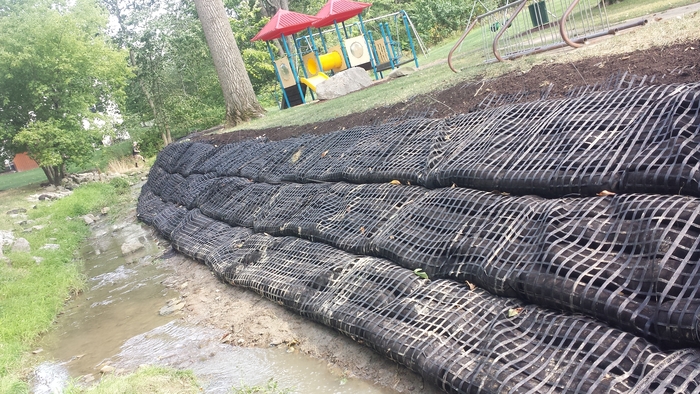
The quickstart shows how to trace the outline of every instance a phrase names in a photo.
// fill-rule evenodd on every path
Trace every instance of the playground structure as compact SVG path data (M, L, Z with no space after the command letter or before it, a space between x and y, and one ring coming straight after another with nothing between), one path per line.
M361 12L372 4L345 0L329 0L315 16L308 15L280 9L251 41L260 40L266 41L268 49L283 96L281 105L282 109L306 103L307 87L313 100L318 84L330 78L329 74L333 75L351 67L360 67L368 71L372 71L375 79L382 79L384 71L395 69L404 64L412 62L419 68L415 46L416 42L423 52L427 54L427 49L418 35L407 13L404 10L364 21ZM285 56L276 59L270 41L278 39ZM346 24L348 20L357 17L357 22Z
M457 72L453 65L453 56L470 32L479 24L482 37L482 50L486 61L503 61L527 55L569 46L576 48L594 38L615 33L621 30L644 24L646 20L618 26L611 28L608 19L604 2L597 0L517 0L489 11L488 5L481 1L475 2L471 12L472 17L478 3L488 11L473 19L451 50L448 56L448 64L453 71Z

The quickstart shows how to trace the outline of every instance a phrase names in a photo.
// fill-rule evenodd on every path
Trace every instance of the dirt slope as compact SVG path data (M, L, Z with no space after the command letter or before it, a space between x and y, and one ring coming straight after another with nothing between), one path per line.
M411 101L374 109L360 114L353 114L312 125L299 125L253 130L242 130L231 133L209 136L191 136L195 139L220 144L266 135L271 140L278 140L305 134L322 134L346 128L382 122L388 119L415 114L425 114L437 118L473 111L486 104L492 99L510 99L510 103L536 100L545 95L549 98L565 97L568 92L586 86L616 84L622 77L625 83L640 83L645 76L644 83L649 84L687 83L700 81L700 38L690 42L663 47L656 47L622 56L611 56L588 58L573 63L536 65L527 73L513 72L492 80L477 78L474 82L458 84L448 89L414 97Z

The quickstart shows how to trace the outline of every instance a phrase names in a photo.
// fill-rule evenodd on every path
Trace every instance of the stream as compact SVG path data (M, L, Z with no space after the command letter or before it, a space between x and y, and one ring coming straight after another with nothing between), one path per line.
M162 252L150 230L138 223L107 224L103 219L92 226L92 235L81 251L87 283L85 291L69 303L57 319L54 329L43 338L36 353L44 361L34 371L32 379L32 391L39 394L61 392L71 379L79 385L86 386L100 380L103 370L119 374L133 372L142 365L156 365L193 370L205 393L230 393L233 387L263 385L271 379L275 380L280 388L289 388L298 393L379 393L386 394L395 392L359 379L344 377L330 371L325 362L296 352L288 352L286 348L247 348L220 343L225 331L184 322L179 312L163 315L163 306L176 303L180 293L161 284L171 273L157 262ZM136 252L124 255L122 249L124 244L137 245Z

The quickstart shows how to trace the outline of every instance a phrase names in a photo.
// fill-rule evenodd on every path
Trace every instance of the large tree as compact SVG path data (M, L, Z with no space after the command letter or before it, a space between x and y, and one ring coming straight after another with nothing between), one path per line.
M23 6L0 14L0 145L13 152L27 151L42 167L48 179L56 185L61 181L67 163L81 163L92 154L92 143L100 141L94 127L86 127L101 110L122 98L122 89L129 75L125 54L111 47L103 32L107 22L106 13L90 0L79 0L62 3L56 1L49 5L26 1Z
M261 116L264 112L257 99L231 28L222 0L195 0L195 5L222 89L226 106L226 124L232 126L256 117Z

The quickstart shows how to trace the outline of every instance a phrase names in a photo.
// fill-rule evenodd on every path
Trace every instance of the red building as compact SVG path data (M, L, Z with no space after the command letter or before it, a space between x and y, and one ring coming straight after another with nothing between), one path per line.
M15 154L13 161L17 171L20 172L30 170L40 166L25 153Z

